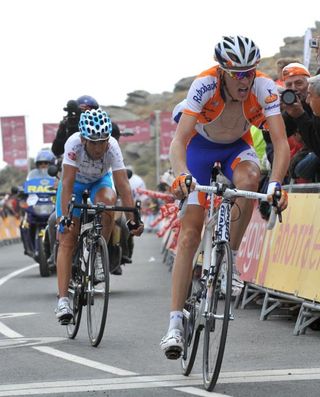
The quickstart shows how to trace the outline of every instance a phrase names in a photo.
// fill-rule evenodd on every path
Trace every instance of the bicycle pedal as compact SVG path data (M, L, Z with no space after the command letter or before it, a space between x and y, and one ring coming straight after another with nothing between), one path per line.
M59 320L60 325L70 325L68 324L73 323L73 316L71 315L67 315L65 316Z
M165 351L166 358L172 360L176 360L180 358L182 353L182 348L177 346L173 346L169 348Z

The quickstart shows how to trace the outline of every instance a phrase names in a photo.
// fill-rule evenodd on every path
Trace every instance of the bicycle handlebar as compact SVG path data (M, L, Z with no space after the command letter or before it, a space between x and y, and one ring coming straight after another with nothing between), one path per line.
M138 224L142 223L139 211L141 207L141 202L137 202L137 207L127 207L112 205L107 205L103 203L91 204L83 204L85 203L80 204L75 202L75 195L73 195L68 205L68 214L67 218L71 223L73 216L73 210L77 208L82 209L92 210L96 213L107 211L130 212L134 213L134 222Z
M261 193L243 190L227 188L226 186L220 183L215 184L217 185L212 186L200 185L196 185L195 190L211 194L214 194L219 195L225 198L229 198L242 197L250 199L259 199L263 201L270 201L269 197L271 196L263 193Z
M216 184L211 186L207 185L201 185L197 184L194 190L210 194L214 194L228 199L241 197L249 199L255 199L268 202L274 207L275 207L276 211L272 211L268 222L267 229L270 230L273 228L276 222L276 216L278 216L279 222L282 223L282 217L281 212L278 208L278 203L281 197L281 191L277 190L275 192L272 196L264 193L255 192L251 191L241 190L234 188L228 188L225 184L219 183L214 183ZM179 219L184 215L187 200L184 201L181 206Z

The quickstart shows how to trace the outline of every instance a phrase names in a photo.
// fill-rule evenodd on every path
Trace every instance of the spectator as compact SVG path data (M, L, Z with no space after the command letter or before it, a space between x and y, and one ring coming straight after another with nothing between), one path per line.
M174 180L174 175L172 169L170 168L162 175L160 177L160 182L158 186L158 190L161 192L166 193L171 193L171 186Z
M289 57L284 57L286 58L279 58L276 63L277 71L277 78L275 81L275 83L279 86L284 87L284 83L282 73L284 67L291 63L300 62L298 59Z
M289 64L283 71L286 88L294 89L296 93L296 101L291 105L285 105L285 112L284 119L286 124L287 130L294 127L298 130L301 137L308 150L305 150L305 156L300 159L295 165L290 167L295 177L302 178L315 182L319 181L320 171L320 159L319 138L317 134L319 127L316 116L314 116L314 111L311 107L311 102L313 107L317 112L317 107L315 98L317 97L317 79L314 80L310 79L310 84L308 87L308 79L311 75L306 68L300 64Z
M316 122L315 129L315 131L319 133L320 135L319 124L318 126L320 115L320 74L317 75L308 79L309 87L308 85L307 98L307 102L311 108L314 116L313 118L313 122ZM317 143L318 155L320 152L320 146L318 141Z
M297 150L301 149L303 146L300 141L300 137L296 134L301 132L296 118L303 113L305 113L307 119L310 119L312 115L312 111L310 107L306 102L308 84L307 79L310 75L309 71L303 64L296 62L289 64L283 68L283 74L284 88L287 89L293 90L295 94L296 100L293 104L289 105L285 103L283 95L284 90L280 90L282 115L285 123L287 136L290 145L291 155L292 157ZM264 135L267 145L266 151L269 162L272 164L273 158L273 147L268 133L265 132ZM299 177L309 179L307 175L294 175L295 177ZM286 184L289 180L287 177Z
M127 166L127 169L132 172L131 176L129 177L129 181L131 188L132 193L134 200L139 200L144 201L142 200L146 199L146 195L138 193L137 190L138 188L146 190L146 186L144 180L138 175L134 173L132 168L131 166Z
M320 170L320 75L308 79L309 84L307 98L306 100L312 110L313 114L311 118L304 113L301 114L296 120L300 129L302 138L307 147L306 154L294 164L293 171L292 171L295 175L307 177L314 182L319 182Z

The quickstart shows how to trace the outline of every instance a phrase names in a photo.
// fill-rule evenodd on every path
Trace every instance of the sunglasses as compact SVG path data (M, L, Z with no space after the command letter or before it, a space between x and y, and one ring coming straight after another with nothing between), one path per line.
M49 162L43 161L38 161L37 164L40 165L49 165Z
M247 78L249 79L255 77L256 73L256 71L257 70L253 69L246 71L234 71L223 69L232 79L239 80L244 80L242 79Z

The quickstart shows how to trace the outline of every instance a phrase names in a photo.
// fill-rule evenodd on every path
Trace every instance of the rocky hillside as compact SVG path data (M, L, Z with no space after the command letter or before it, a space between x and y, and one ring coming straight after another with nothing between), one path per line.
M123 120L147 119L154 110L171 111L176 104L184 98L189 87L195 76L183 77L175 85L173 92L164 92L160 94L152 94L143 90L137 90L127 94L126 104L124 107L112 106L103 107L108 112L113 120ZM156 178L155 176L154 151L155 142L151 141L148 145L139 146L136 144L128 144L123 147L125 154L126 161L134 164L135 169L140 175L145 177L147 182L150 187L154 187ZM290 37L284 38L284 46L280 47L278 52L272 57L262 59L259 65L259 69L273 78L276 78L276 62L279 58L286 57L294 57L303 61L304 36L298 37ZM313 49L311 63L309 69L313 75L319 67L316 62L315 53ZM313 30L313 37L320 36L320 22L316 21ZM163 171L168 164L162 164Z

